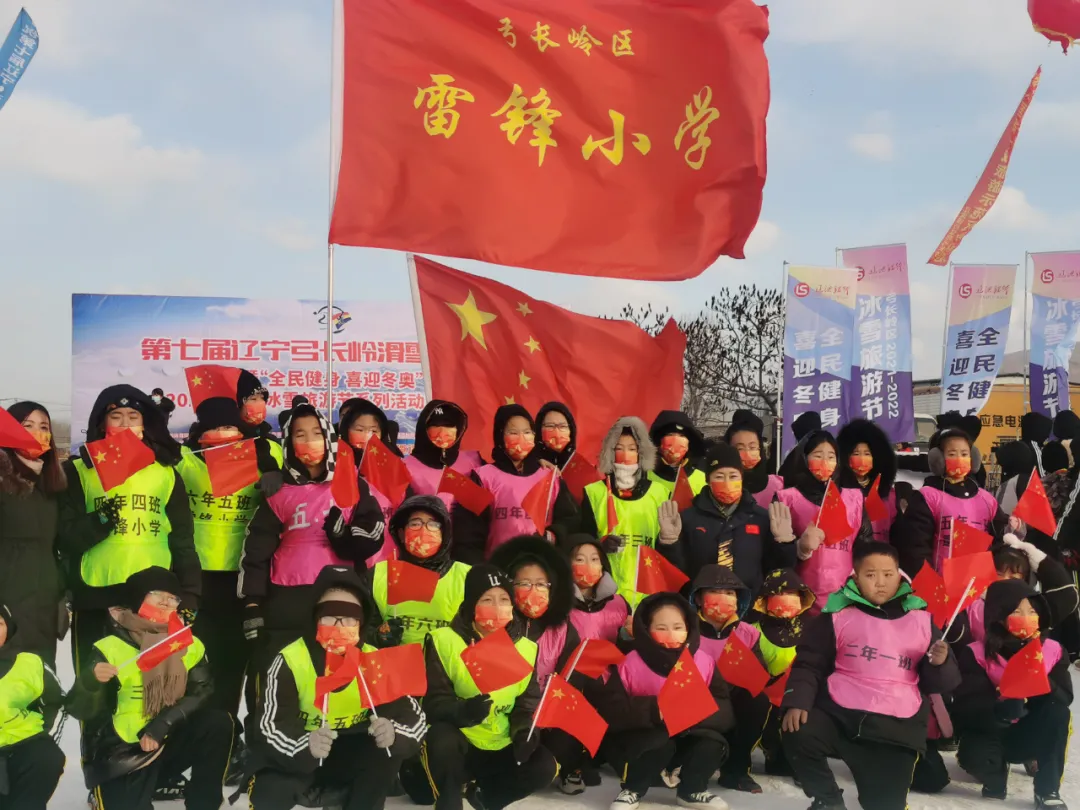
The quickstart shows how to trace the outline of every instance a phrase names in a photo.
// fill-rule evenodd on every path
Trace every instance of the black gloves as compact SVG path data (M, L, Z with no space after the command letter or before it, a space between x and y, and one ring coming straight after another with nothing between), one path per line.
M997 721L1003 724L1010 724L1026 716L1027 712L1024 699L1005 699L996 701L994 705L994 714Z
M323 529L329 539L341 539L349 531L341 511L336 505L332 505L329 510L323 525Z
M527 731L522 731L517 734L512 743L513 751L516 761L519 765L528 761L539 746L539 735L535 730L530 740Z
M260 606L256 604L249 604L244 606L242 627L245 639L250 642L254 642L258 641L264 626L264 622Z
M480 724L489 714L492 703L490 696L482 694L462 701L458 706L457 713L457 725L461 728L466 728Z
M623 538L617 535L610 534L601 539L601 546L604 552L608 554L614 554L620 551L624 544Z
M401 618L390 618L385 620L377 629L376 636L374 640L375 646L381 649L400 645L402 643L404 626Z
M93 512L89 513L89 518L101 540L107 537L117 528L120 517L120 509L119 502L116 496L103 501Z
M258 483L258 488L264 497L268 498L274 495L280 490L284 483L284 474L280 469L276 469L263 473Z

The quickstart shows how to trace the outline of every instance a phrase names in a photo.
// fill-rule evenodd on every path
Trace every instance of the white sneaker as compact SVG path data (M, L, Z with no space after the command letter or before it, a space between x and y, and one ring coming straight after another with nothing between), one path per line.
M582 776L579 772L575 771L562 777L558 783L558 787L561 792L567 795L579 795L585 791L585 787Z
M610 806L610 810L637 810L640 800L640 796L635 792L623 789L617 796Z
M729 810L728 804L721 798L706 791L683 796L681 795L677 796L677 805L681 807L690 808L708 808L708 810Z

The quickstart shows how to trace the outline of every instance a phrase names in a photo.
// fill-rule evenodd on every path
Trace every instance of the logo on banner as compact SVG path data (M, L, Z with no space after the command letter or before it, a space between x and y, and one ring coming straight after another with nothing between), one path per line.
M1040 274L1040 280L1045 284L1051 284L1054 278L1054 274L1053 270L1049 269L1044 269Z
M858 281L862 281L866 274L866 270L860 266L856 268L858 269L857 278Z
M973 291L972 284L964 283L959 286L958 291L959 296L963 299L966 299L970 297Z
M347 311L335 306L333 316L333 333L338 334L343 333L346 324L352 321L351 315ZM317 321L322 328L326 329L326 317L327 307L324 306L314 313L317 317Z
M800 282L795 285L794 290L796 297L803 298L810 294L810 286L804 282Z

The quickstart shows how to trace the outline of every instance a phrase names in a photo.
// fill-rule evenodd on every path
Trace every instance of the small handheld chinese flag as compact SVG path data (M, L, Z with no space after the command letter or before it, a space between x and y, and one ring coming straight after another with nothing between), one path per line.
M579 672L591 678L599 678L604 674L608 667L620 665L626 657L613 643L603 639L584 639L578 646L568 659L567 663L562 672L564 678L569 678L574 671Z
M191 627L185 625L178 615L174 612L169 617L167 634L166 639L140 653L136 660L136 665L141 672L148 672L174 654L183 652L194 643Z
M321 707L325 698L328 694L345 686L357 678L359 671L359 660L360 652L357 647L349 647L343 656L327 653L326 660L327 674L316 678L315 689L315 706Z
M771 683L765 687L764 692L774 706L780 707L786 692L786 688L791 672L791 666L783 673Z
M433 598L439 582L439 573L401 560L392 559L387 561L387 604L394 605L409 602L429 603Z
M669 674L657 696L658 708L671 738L718 712L718 707L705 681L688 650L684 648L681 655Z
M491 633L480 641L466 648L461 654L461 658L469 672L478 690L484 695L517 683L529 676L534 668L518 651L505 629L500 629Z
M557 475L555 471L551 470L533 485L522 500L521 505L525 512L532 520L538 535L544 535L550 522L551 509L557 490Z
M879 474L874 480L866 497L864 505L869 519L873 522L883 521L888 519L889 515L888 509L880 494L879 487L880 487L881 475Z
M952 614L952 607L944 580L925 560L918 574L911 581L912 588L916 596L924 600L935 624L938 628L943 628L949 620ZM965 580L960 587L964 585L969 580Z
M419 697L426 694L427 680L422 644L407 644L370 652L361 652L359 656L359 669L362 674L371 698L361 689L361 703L366 709L392 702L406 696Z
M955 558L988 550L993 541L992 536L960 520L953 518L950 548L950 556Z
M979 598L991 584L997 580L997 574L991 552L986 551L959 557L945 558L943 565L943 578L950 603L954 611L966 609L972 601ZM960 608L956 607L959 602Z
M693 503L694 494L691 487L686 473L685 466L679 468L671 497L678 505L680 512L690 508Z
M636 592L646 594L653 594L661 592L677 592L690 580L682 571L663 557L660 553L645 545L639 547Z
M457 502L474 514L480 515L493 503L493 497L490 492L473 481L469 476L461 474L449 467L444 467L436 492L450 494L455 498Z
M1038 472L1037 468L1032 471L1030 479L1024 492L1013 511L1012 516L1021 519L1028 525L1051 537L1055 535L1057 528L1057 523Z
M576 688L570 685L560 674L556 673L551 676L545 698L536 715L536 726L540 728L553 728L561 730L578 740L594 757L606 732L608 725L594 708Z
M0 447L17 450L35 451L40 448L38 442L31 433L18 422L7 410L0 408Z
M732 633L728 638L717 663L718 668L725 681L731 685L742 687L754 696L760 694L770 679L770 675L751 650L739 637Z
M395 508L400 505L411 482L411 477L406 466L401 458L389 451L379 438L373 435L367 443L360 466L360 473L372 488L377 490L387 497Z
M607 534L613 534L619 524L618 513L615 503L615 496L611 489L611 485L610 480L606 480L607 490Z
M108 492L128 480L131 476L154 463L156 459L153 451L131 430L122 430L116 434L97 441L87 443L86 449L104 491Z
M207 449L203 454L211 484L211 493L213 497L218 498L234 494L257 482L260 478L254 438L236 443Z
M604 480L603 476L599 472L584 456L575 452L561 470L561 477L563 482L568 488L575 501L580 504L584 498L584 489L589 484Z
M331 493L335 504L341 509L355 507L360 498L358 479L358 473L353 448L341 437L337 443L338 450L333 480L331 486Z
M241 369L237 368L211 364L186 367L185 372L191 399L191 406L194 410L205 400L213 398L224 398L236 401L237 394L237 386Z
M1030 641L1018 652L1009 659L998 685L999 692L1003 698L1018 698L1023 699L1047 694L1051 691L1041 640L1037 637Z
M825 533L824 544L828 546L835 545L850 537L854 530L848 521L847 511L839 489L831 479L827 485L825 495L817 517L815 525Z

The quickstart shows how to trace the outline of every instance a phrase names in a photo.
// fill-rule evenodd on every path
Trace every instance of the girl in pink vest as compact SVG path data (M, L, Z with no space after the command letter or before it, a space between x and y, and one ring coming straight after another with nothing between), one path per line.
M573 608L570 615L570 621L582 639L598 639L616 643L620 630L626 623L631 611L625 598L618 594L616 583L612 577L610 563L599 540L587 534L572 534L561 543L567 551L573 582Z
M683 807L727 810L727 803L707 791L710 776L723 761L728 749L726 736L735 725L728 686L719 675L714 659L700 647L699 621L693 608L681 597L672 593L657 593L642 600L634 615L633 649L611 675L606 684L589 697L609 726L600 752L622 777L621 789L610 810L635 810L644 795L664 772L681 768L676 801ZM715 702L717 711L686 731L671 737L662 719L657 697L685 649L689 651Z
M1053 611L1045 598L1020 580L1001 580L990 585L986 593L984 618L985 642L973 642L957 652L964 683L955 691L952 712L960 740L957 762L983 784L983 797L1005 800L1010 763L1034 761L1038 766L1034 778L1034 799L1036 808L1065 809L1059 793L1069 737L1073 689L1068 659L1058 643L1045 637L1054 624ZM997 689L1009 660L1037 637L1042 641L1042 663L1049 681L1049 693L1022 699L1001 697Z
M860 491L865 498L869 495L874 483L878 482L877 492L885 508L886 517L871 521L874 539L880 542L889 542L891 529L897 515L896 496L893 486L897 468L895 452L885 433L874 423L864 419L854 419L842 428L837 438L839 457L839 470L837 480L841 487Z
M960 673L948 645L941 638L921 600L901 577L894 547L872 541L856 549L853 574L842 589L831 595L822 614L808 626L793 664L782 705L784 750L804 791L818 810L837 810L845 806L827 758L842 758L852 772L862 807L874 810L904 810L917 757L925 751L930 707L928 695L947 693L960 684Z
M931 473L920 490L911 492L906 510L896 520L891 534L892 542L899 549L901 568L913 577L926 561L940 574L943 562L950 552L952 522L959 520L999 538L1004 534L1009 521L992 494L980 488L972 476L981 468L981 456L968 434L958 428L949 428L935 434L930 443L931 449L928 457Z
M853 552L857 544L872 541L872 528L864 512L862 492L840 488L840 495L845 507L848 525L854 528L849 536L832 545L824 545L824 533L815 525L829 481L835 481L838 459L836 440L828 433L820 430L806 435L794 452L800 454L784 462L788 472L785 480L786 488L777 494L778 500L790 508L792 528L798 538L797 545L798 562L796 569L806 584L816 595L815 613L823 607L830 594L843 586L852 568Z
M764 424L760 417L752 411L739 409L733 415L732 422L724 436L724 441L738 451L742 462L743 474L743 489L753 495L757 503L765 509L773 501L777 493L784 487L783 480L779 475L769 474L767 465L761 463L765 444L764 437Z
M468 428L468 416L460 406L449 401L433 399L424 408L417 419L414 446L411 454L404 459L412 481L406 495L438 495L450 510L455 500L451 494L438 492L440 480L447 466L465 476L485 463L476 450L461 450L460 446Z
M497 410L494 418L492 464L473 470L472 479L491 494L493 503L480 515L476 515L459 504L454 507L452 514L455 527L457 559L470 563L490 558L494 550L514 536L535 533L538 528L522 504L533 488L551 476L551 471L541 466L536 447L536 427L529 412L521 405L504 405ZM551 523L574 524L578 510L567 490L556 478L555 492L551 497Z

